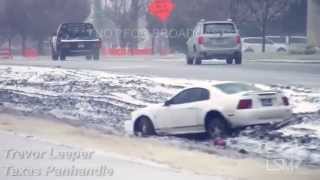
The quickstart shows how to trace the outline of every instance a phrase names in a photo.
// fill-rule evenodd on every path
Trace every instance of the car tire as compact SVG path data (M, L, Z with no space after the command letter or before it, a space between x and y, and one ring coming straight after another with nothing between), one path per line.
M59 58L58 54L56 52L52 51L52 56L51 56L53 61L57 61Z
M226 63L229 64L233 64L233 58L229 57L226 59Z
M206 123L206 130L208 137L213 139L218 138L223 138L229 135L230 133L230 129L228 124L224 118L217 116L219 117L207 117L209 118L207 122Z
M242 55L243 54L239 53L235 56L235 64L240 65L242 64Z
M150 119L146 117L143 117L139 119L138 124L138 128L136 132L134 133L138 136L146 137L150 136L155 135L155 132L154 127Z

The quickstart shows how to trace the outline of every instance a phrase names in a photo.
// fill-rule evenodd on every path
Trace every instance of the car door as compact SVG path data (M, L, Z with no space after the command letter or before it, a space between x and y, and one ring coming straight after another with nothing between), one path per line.
M202 110L200 104L209 99L209 91L205 89L201 88L192 88L183 91L169 101L169 104L162 109L157 115L158 121L156 122L161 122L158 127L163 131L169 134L182 133L186 133L192 131L202 124L200 119Z

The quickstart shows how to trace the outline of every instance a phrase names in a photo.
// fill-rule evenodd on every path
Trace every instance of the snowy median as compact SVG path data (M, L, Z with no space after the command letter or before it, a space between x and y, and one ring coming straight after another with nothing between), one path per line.
M31 115L52 117L82 127L95 129L107 134L118 135L124 135L123 123L130 118L130 112L147 105L163 102L180 90L185 87L204 82L195 80L160 78L113 74L97 71L31 67L17 66L0 66L0 107L2 111L16 111ZM319 113L320 105L320 90L301 87L281 85L258 85L267 89L281 90L291 99L291 103L296 114L288 126L275 130L259 129L260 127L245 130L238 136L227 139L229 150L247 151L250 155L269 159L280 158L290 159L302 164L316 166L320 165L320 117ZM160 137L153 140L192 150L225 154L214 147L210 141L200 141L171 137Z

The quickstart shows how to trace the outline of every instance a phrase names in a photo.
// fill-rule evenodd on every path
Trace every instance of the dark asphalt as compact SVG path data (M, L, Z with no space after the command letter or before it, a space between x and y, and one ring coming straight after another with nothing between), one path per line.
M80 58L72 58L64 62L58 61L51 61L48 57L44 57L33 60L25 60L21 59L13 60L1 60L0 65L19 65L42 66L56 67L78 69L82 69L101 70L107 72L111 72L125 74L130 74L165 77L191 79L215 80L236 81L240 81L256 83L271 84L296 85L300 85L312 88L320 88L320 64L284 63L271 63L253 62L245 61L243 65L227 65L222 61L209 61L200 66L196 65L191 66L186 64L182 56L178 57L156 57L112 58L108 58L98 61L87 61Z

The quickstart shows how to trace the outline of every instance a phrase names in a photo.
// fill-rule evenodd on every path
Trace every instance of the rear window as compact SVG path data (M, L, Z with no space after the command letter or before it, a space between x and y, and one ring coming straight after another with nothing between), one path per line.
M93 25L89 24L65 24L61 26L61 28L59 34L62 39L71 40L86 40L95 39L97 38L97 34L95 30L94 29Z
M243 92L252 91L262 91L262 89L260 89L252 85L239 83L228 83L224 84L221 84L213 86L217 88L227 94L235 94Z
M204 27L204 33L207 34L224 33L236 33L236 30L233 24L229 23L212 23L208 24L205 24Z

